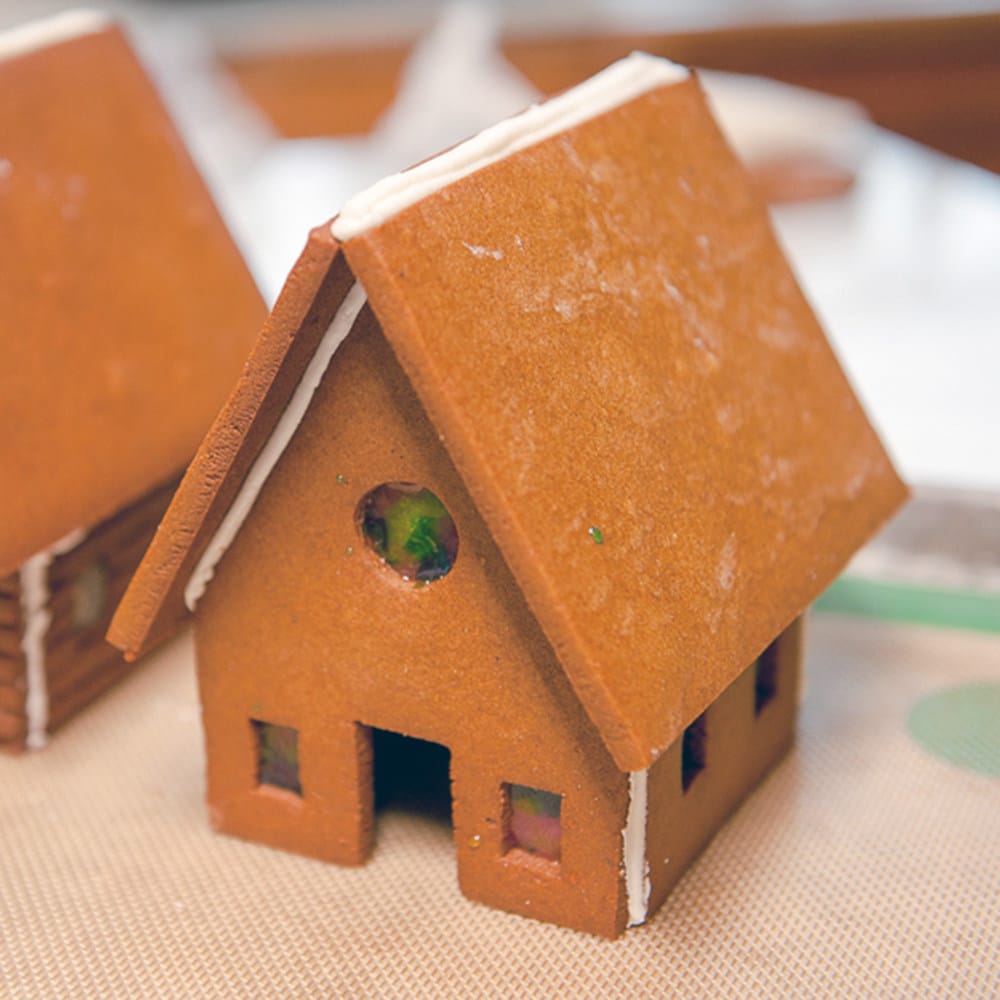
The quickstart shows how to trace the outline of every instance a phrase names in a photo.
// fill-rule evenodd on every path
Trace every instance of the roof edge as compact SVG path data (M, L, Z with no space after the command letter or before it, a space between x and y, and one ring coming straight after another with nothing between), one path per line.
M107 638L133 660L171 635L188 615L182 595L190 577L291 400L299 382L354 279L327 224L313 230L257 340L233 390L198 449L168 509L113 618Z
M215 568L235 539L271 473L297 430L328 367L333 355L353 329L356 320L367 299L363 288L355 281L340 305L286 407L276 423L217 529L212 535L184 589L184 603L192 613L214 575Z

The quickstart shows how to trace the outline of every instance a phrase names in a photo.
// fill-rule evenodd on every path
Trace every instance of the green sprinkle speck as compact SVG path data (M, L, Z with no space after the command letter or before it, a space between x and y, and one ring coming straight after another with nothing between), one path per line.
M347 546L345 552L347 556L349 556L353 555L354 551L354 547L352 546Z
M349 483L348 479L345 475L338 473L335 480L338 485L345 485Z
M593 526L588 529L588 533L596 544L603 544L604 538L603 533L600 528Z

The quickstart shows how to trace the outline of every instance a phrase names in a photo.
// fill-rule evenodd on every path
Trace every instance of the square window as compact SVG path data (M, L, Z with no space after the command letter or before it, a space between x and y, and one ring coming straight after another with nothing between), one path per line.
M686 728L682 736L681 772L682 790L686 792L694 780L705 769L707 756L707 730L706 723L707 713L703 713Z
M71 621L74 628L78 630L90 629L102 621L106 614L108 602L110 580L108 570L102 561L96 560L87 565L78 575L71 585Z
M767 647L756 661L754 666L755 678L754 701L755 715L759 715L764 708L777 694L778 686L779 640L775 640Z
M504 844L507 851L519 849L536 856L554 862L559 862L561 857L561 795L518 784L504 784L505 814Z
M299 774L298 730L290 727L252 719L251 724L255 735L257 766L257 780L259 785L265 785L286 790L301 796L302 792Z

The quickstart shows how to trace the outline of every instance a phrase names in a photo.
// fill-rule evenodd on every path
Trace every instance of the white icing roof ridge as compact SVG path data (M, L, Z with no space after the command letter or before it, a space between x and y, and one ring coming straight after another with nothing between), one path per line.
M681 82L691 75L686 68L666 60L640 52L633 52L577 86L494 125L439 155L405 171L388 176L350 199L332 224L332 235L342 242L373 228L436 191L490 164L578 125L660 86Z
M20 57L43 48L85 35L99 32L112 24L114 19L99 10L84 8L70 10L0 32L0 60Z

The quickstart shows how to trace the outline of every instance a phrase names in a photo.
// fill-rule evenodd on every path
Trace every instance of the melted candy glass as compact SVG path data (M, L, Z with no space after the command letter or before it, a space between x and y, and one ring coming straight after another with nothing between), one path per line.
M107 607L109 583L109 574L104 564L100 561L94 561L83 569L72 584L71 595L71 620L74 628L82 630L95 626L102 618Z
M298 731L294 728L251 719L256 738L257 748L258 782L262 785L268 785L290 791L301 796L302 790L299 776Z
M361 532L369 548L387 565L405 580L418 584L426 584L444 577L453 566L457 554L458 534L452 518L438 497L426 488L410 483L386 483L369 492L362 500L358 510L358 519Z
M558 863L561 855L561 795L521 785L511 784L508 788L510 808L507 843L508 849L517 848Z

